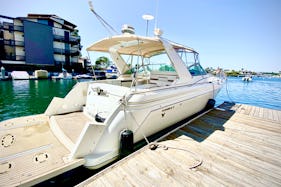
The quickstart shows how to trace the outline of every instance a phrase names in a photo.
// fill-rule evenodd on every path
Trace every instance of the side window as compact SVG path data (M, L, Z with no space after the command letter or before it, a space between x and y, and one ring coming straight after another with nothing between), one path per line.
M189 72L190 72L192 76L205 75L206 75L206 71L203 69L199 63L196 63L190 66L189 67Z
M182 49L177 49L177 52L180 57L187 67L192 65L192 64L196 63L196 54L193 52Z
M199 54L196 52L191 50L185 49L177 49L177 52L180 57L188 68L189 71L192 76L206 75L207 74L206 72L201 66L199 62Z

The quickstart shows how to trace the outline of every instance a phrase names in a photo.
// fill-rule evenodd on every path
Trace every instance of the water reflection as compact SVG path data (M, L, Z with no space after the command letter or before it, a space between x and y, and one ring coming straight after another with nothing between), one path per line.
M66 80L68 81L62 80L57 81L45 80L18 80L16 81L0 81L0 121L16 117L29 115L43 113L46 109L53 97L64 97L69 91L77 82L74 80Z

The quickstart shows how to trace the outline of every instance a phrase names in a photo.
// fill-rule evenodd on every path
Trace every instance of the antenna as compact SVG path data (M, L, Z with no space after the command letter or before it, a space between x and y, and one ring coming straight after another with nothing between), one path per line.
M156 4L155 17L155 23L154 30L157 29L158 25L158 14L159 4L159 0L156 0Z
M88 2L90 9L93 13L103 26L110 34L111 35L113 35L115 32L115 34L119 34L115 29L100 16L94 9L92 3L92 1L88 1Z
M146 19L146 36L148 36L148 23L149 21L154 19L154 17L153 16L148 14L144 14L142 17L145 21Z

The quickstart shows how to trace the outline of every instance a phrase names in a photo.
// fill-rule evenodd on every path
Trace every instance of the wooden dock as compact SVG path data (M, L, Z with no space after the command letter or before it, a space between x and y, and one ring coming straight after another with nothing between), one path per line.
M172 133L156 143L156 150L151 150L149 145L144 147L136 152L109 167L78 185L81 186L187 186L281 186L281 111L274 110L240 104L232 105L225 103L222 107L227 110L213 110L185 126Z

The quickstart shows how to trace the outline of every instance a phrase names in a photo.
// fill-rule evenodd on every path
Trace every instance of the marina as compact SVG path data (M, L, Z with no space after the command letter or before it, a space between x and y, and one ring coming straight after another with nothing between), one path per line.
M124 2L126 9L122 10L117 9L123 2L110 2L111 6L102 1L94 5L89 1L89 8L104 30L100 30L81 5L75 10L77 14L56 11L51 14L41 14L28 13L26 17L10 17L14 14L0 15L0 65L1 69L0 86L0 186L148 186L281 186L281 98L281 72L274 53L278 46L274 43L279 39L262 38L273 34L254 26L255 20L260 15L249 9L242 10L237 19L234 2L229 9L221 2L213 7L212 2L207 6L191 2L185 2L180 6L173 2L166 2L160 6L158 0L155 5L155 12L146 12L143 16L142 25L137 15L149 9L145 2L135 4ZM112 25L96 12L102 7L108 7L102 11L118 16L112 20ZM133 18L118 31L112 26L119 25L116 21L127 20ZM183 25L182 15L187 9L191 16ZM71 23L57 14L69 15L68 19L77 23ZM153 34L150 34L149 22L154 21ZM257 51L262 40L263 53ZM263 11L265 20L274 20L266 16L267 11ZM68 10L71 3L66 3L63 11ZM196 46L203 54L192 48L188 44ZM265 4L259 2L255 7L260 6L266 8ZM236 7L248 8L239 2ZM266 7L272 15L273 8ZM268 21L261 26L268 28ZM171 36L171 40L166 37L166 33ZM253 30L249 29L249 25L253 26ZM202 56L203 64L199 60Z
M136 152L102 171L85 181L77 186L162 186L234 186L281 186L281 164L280 160L281 152L281 111L241 104L224 103L219 110L214 109L197 119L169 134L156 142L153 142ZM155 149L151 150L151 145L156 145Z

